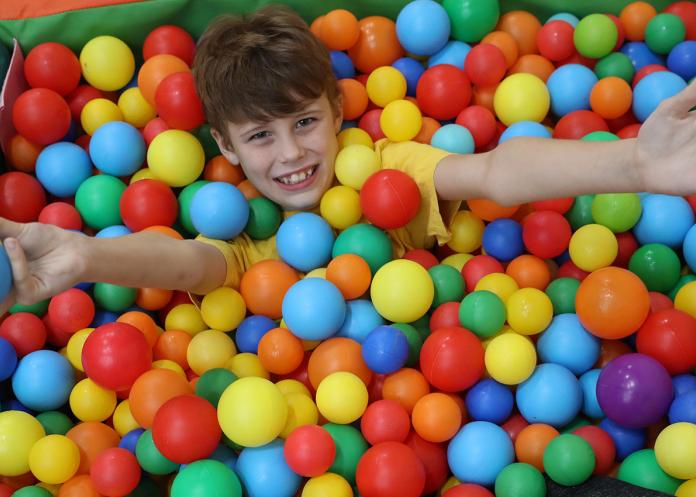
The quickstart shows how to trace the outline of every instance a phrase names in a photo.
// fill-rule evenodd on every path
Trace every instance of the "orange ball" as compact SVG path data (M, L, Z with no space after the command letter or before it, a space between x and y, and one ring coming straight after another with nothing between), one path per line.
M435 133L442 125L437 120L430 117L424 116L422 119L422 123L421 128L419 132L413 139L413 141L426 144L430 144L432 137Z
M365 86L361 83L354 79L346 78L338 81L339 87L342 93L343 99L342 103L344 119L351 120L359 118L366 110L369 102L367 92Z
M43 147L28 140L21 135L17 134L10 139L7 152L7 159L10 166L14 169L28 173L34 173L36 161Z
M506 62L506 67L509 68L517 61L519 54L519 48L516 40L512 35L504 31L493 31L488 34L481 40L481 44L488 43L496 46L503 52Z
M507 13L501 16L497 28L498 30L503 31L511 35L517 43L520 55L534 54L538 53L538 50L536 41L537 35L542 26L536 16L526 11L516 10Z
M608 364L612 360L622 355L627 354L632 352L632 349L625 343L619 340L601 340L600 356L593 368L602 368Z
M520 288L535 288L544 291L551 280L551 274L547 263L542 259L533 255L523 254L512 260L508 265L505 272L515 280Z
M77 424L66 433L66 436L78 446L80 453L80 464L77 474L85 474L89 472L92 462L103 450L110 448L117 447L120 441L120 437L114 429L103 423L90 421Z
M61 485L57 493L57 497L101 497L94 486L89 475L82 474L73 477Z
M647 288L637 275L625 269L610 266L595 271L589 275L581 282L576 295L576 312L581 323L590 333L601 338L610 339L620 339L628 336L640 328L650 311L650 300Z
M246 178L240 166L231 163L225 158L221 154L210 159L206 164L204 170L204 179L210 181L226 182L236 186Z
M190 368L187 358L187 350L192 338L191 334L184 331L176 330L169 330L161 334L158 338L153 350L153 360L171 360L186 370Z
M333 259L328 265L326 272L326 279L337 286L346 300L356 299L361 296L369 289L371 281L371 271L369 266L363 258L354 254L342 254Z
M514 445L518 462L530 464L538 469L539 471L544 472L543 461L543 455L546 448L550 441L559 435L559 431L555 428L546 424L531 424L521 430L516 439Z
M324 378L335 372L349 372L355 374L368 386L372 378L372 373L364 361L362 355L362 349L360 344L352 339L341 337L335 338L331 338L321 343L312 353L309 359L307 371L311 383L315 390Z
M430 386L422 373L416 369L408 368L402 368L402 369L390 375L385 378L382 390L382 398L390 400L396 400L411 414L418 400L430 392Z
M159 337L160 332L155 322L148 314L137 311L132 311L122 314L117 320L117 322L129 324L140 330L142 332L151 348L153 348Z
M592 89L590 97L590 103L592 110L605 119L615 119L624 115L631 108L632 102L632 89L626 81L618 77L610 76L599 80Z
M368 74L378 67L390 65L404 54L404 50L398 40L395 22L383 16L370 16L359 20L360 34L356 43L349 49L348 54L360 72Z
M182 60L174 55L166 54L158 54L145 61L138 73L138 86L143 96L150 105L155 106L155 94L158 86L163 79L172 74L179 72L190 72L189 66Z
M416 433L424 439L428 441L436 443L448 441L455 435L461 426L462 420L462 414L460 409L456 402L448 395L441 393L429 393L417 400L412 412L412 423Z
M644 40L646 27L650 20L657 15L656 9L649 3L642 1L629 3L621 12L619 18L626 31L626 38L631 41L640 41Z
M146 288L139 288L137 292L136 305L146 310L154 311L162 309L168 304L172 297L174 291L166 289Z
M310 26L310 31L318 38L320 38L321 25L325 16L324 17L323 15L318 17L313 20Z
M261 194L252 183L248 180L245 179L236 185L241 192L244 196L246 200L251 200L252 198L256 198L261 196Z
M473 89L472 105L477 105L482 106L486 108L495 114L494 103L494 98L498 85L482 87L474 86Z
M134 382L129 395L129 401L131 413L140 426L144 428L151 428L157 410L170 399L182 395L193 394L193 390L185 377L169 369L153 369L143 374Z
M340 51L347 50L353 46L359 39L360 31L357 18L350 12L344 9L335 9L324 15L320 25L317 28L319 38L329 50L335 50Z
M240 291L248 308L251 313L264 315L272 319L280 319L282 315L282 301L289 288L300 279L293 268L281 261L273 260L264 260L249 267L242 277L240 285Z
M555 69L555 67L551 61L540 55L536 54L528 54L521 56L509 70L509 74L524 73L533 74L546 82Z
M172 228L168 226L155 225L153 226L148 226L140 231L147 232L154 232L162 234L171 238L179 240L183 240L183 236L179 232Z
M290 373L299 367L304 357L304 348L301 340L285 328L274 328L265 333L259 342L258 347L258 356L261 363L265 369L272 373L281 375Z
M509 218L513 216L518 209L520 205L508 206L503 206L491 200L485 199L473 199L467 201L470 211L485 221L492 221L501 218Z

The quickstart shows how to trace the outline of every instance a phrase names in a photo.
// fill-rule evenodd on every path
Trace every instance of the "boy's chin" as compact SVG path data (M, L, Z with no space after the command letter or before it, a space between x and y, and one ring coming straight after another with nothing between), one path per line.
M278 192L274 192L274 198L270 198L281 207L284 211L292 211L311 210L319 205L321 199L321 195L317 190L313 189L312 190L294 194L282 191Z

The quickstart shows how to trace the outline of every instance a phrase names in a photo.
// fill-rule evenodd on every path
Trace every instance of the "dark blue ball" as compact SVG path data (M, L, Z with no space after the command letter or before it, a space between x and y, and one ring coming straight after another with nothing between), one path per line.
M488 421L497 424L501 423L508 419L512 412L514 401L513 395L510 389L494 380L490 379L483 379L474 385L468 392L465 399L467 410L472 419L476 421Z
M241 322L236 331L235 340L239 352L250 352L256 354L258 350L258 345L260 340L266 332L276 327L276 323L268 317L258 315L248 317Z
M402 368L408 359L409 349L408 341L405 336L399 329L387 325L383 325L376 328L369 333L362 344L362 355L368 367L377 374L390 374Z
M524 253L524 245L522 235L522 228L520 224L512 219L503 218L494 220L487 225L483 234L483 247L487 254L503 262L508 262Z
M331 57L331 64L335 77L339 79L353 78L356 74L354 65L350 57L345 53L341 51L332 51L330 55Z

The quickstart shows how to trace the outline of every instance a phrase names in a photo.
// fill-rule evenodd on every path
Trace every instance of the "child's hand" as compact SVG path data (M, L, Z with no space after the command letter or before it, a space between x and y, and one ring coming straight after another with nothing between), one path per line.
M696 194L696 113L689 110L696 105L696 83L692 83L678 94L662 102L641 127L637 140L636 161L644 191L677 195Z
M27 305L43 300L72 287L80 282L85 263L83 255L83 246L86 236L82 234L65 230L52 225L36 223L21 224L0 218L0 235L11 264L14 279L12 293L0 306L0 315L16 302Z

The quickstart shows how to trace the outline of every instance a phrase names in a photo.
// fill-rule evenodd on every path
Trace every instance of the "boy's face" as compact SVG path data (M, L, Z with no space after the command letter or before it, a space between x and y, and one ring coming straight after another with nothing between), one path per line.
M248 122L240 123L228 123L227 131L231 147L226 148L217 130L212 131L224 157L231 162L240 164L248 180L266 197L280 205L284 210L305 210L318 205L323 194L332 184L334 177L334 163L338 148L336 135L340 129L341 116L335 116L328 99L325 95L306 105L299 114L277 118L267 123Z

